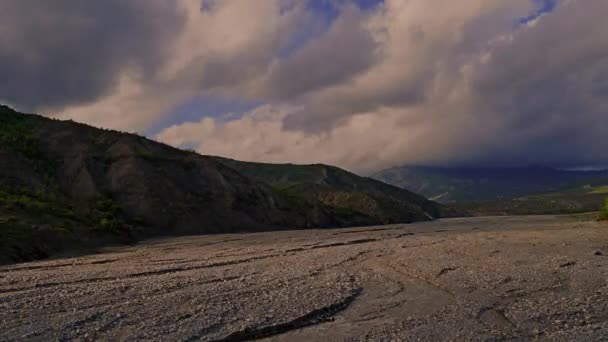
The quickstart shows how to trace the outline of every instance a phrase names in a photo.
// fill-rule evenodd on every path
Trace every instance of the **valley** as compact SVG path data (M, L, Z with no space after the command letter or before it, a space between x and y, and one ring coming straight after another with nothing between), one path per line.
M608 1L542 0L254 0L163 0L47 1L1 0L0 23L0 240L0 341L159 341L396 342L405 341L556 342L608 341L608 22Z
M375 173L372 178L421 194L433 200L476 216L513 215L570 214L597 211L603 204L608 193L608 170L573 170L534 166L504 167L445 167L406 166L391 168Z
M445 219L429 222L356 228L286 231L169 238L146 240L134 246L100 248L95 254L4 266L0 266L0 340L120 340L241 341L260 338L275 341L444 341L461 340L480 341L531 340L546 341L599 340L608 338L608 224L592 220L587 216L513 216Z

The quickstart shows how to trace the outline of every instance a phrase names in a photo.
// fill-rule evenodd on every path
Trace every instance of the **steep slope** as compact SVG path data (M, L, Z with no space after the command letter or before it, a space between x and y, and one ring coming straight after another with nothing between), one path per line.
M550 192L587 185L595 186L608 184L608 171L571 171L542 167L502 168L450 168L428 167L399 167L381 171L371 177L393 185L416 192L443 203L448 203L468 201L496 200L511 199L526 195Z
M331 219L320 212L316 217L294 206L266 185L252 180L213 159L182 151L134 135L102 130L71 122L52 121L38 116L18 114L2 106L0 117L0 248L0 254L17 260L40 257L53 251L107 240L123 242L142 236L160 234L211 233L331 224Z
M426 220L436 215L433 204L424 202L430 215L416 209L416 205L394 207L395 211L408 207L406 212L386 214L388 218L372 217L359 212L329 205L312 197L279 191L266 183L243 174L219 159L177 149L135 135L99 129L69 121L55 121L36 115L20 114L3 105L0 109L0 263L41 258L60 251L106 244L131 242L144 237L159 235L213 233L293 228L345 226ZM411 196L412 201L420 201L416 196ZM389 187L394 192L402 191Z
M309 165L277 164L254 163L237 161L223 158L217 159L246 175L269 184L278 191L291 197L300 198L305 198L310 201L319 201L325 205L334 208L334 212L349 211L356 215L361 224L377 222L385 223L406 222L458 215L458 212L440 205L414 193L398 188L373 179L359 176L336 167L321 164Z

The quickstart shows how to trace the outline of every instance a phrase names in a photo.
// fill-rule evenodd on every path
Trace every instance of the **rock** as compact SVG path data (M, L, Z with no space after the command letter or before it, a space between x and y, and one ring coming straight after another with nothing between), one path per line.
M576 261L568 261L570 262L563 263L559 265L560 268L564 268L569 267L576 265Z

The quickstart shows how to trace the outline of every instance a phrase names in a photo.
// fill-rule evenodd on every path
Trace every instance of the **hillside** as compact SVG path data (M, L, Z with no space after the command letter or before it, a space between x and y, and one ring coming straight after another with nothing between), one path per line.
M107 244L132 242L141 238L158 235L217 233L293 228L343 226L427 220L440 215L439 206L399 189L387 186L378 190L402 195L401 205L392 207L396 211L407 208L404 212L390 213L390 206L382 206L382 215L369 215L370 211L355 210L355 206L343 205L341 199L318 201L315 196L306 196L307 191L287 192L250 177L229 166L223 160L173 148L136 135L104 130L69 121L51 120L38 115L20 114L5 106L0 106L0 263L43 258L58 252ZM355 175L349 174L351 180L358 179Z
M580 187L545 193L527 195L511 199L500 199L480 201L466 201L450 204L453 206L477 216L512 215L566 214L585 213L596 211L600 209L608 196L608 190L606 186L585 186Z
M398 222L410 222L414 220L424 220L431 217L440 217L455 216L459 213L411 192L384 183L373 179L359 176L336 167L321 164L307 165L252 163L239 161L223 158L218 159L225 164L254 179L271 185L274 189L290 198L303 198L310 202L318 201L339 211L347 210L358 213L362 223L380 222L384 224Z
M541 167L501 168L451 168L429 167L398 167L379 172L371 177L382 181L420 194L443 203L451 203L467 201L486 201L512 199L527 195L560 191L564 189L578 188L586 186L595 186L608 185L608 171L572 171Z

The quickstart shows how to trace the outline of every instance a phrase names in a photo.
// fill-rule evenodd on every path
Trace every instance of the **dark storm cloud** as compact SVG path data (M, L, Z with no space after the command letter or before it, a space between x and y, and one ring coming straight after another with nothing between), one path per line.
M481 105L492 108L493 115L481 120L502 120L503 126L501 133L504 146L500 149L508 152L505 159L491 150L486 152L484 159L520 163L530 162L556 164L591 164L608 161L605 152L608 145L605 138L608 134L608 99L606 92L608 81L608 28L603 17L608 10L608 2L582 2L574 2L543 18L531 27L520 30L509 40L496 44L490 60L477 66L473 79L473 85Z
M156 68L164 62L166 51L164 47L179 29L181 21L173 1L147 0L105 0L101 1L59 0L44 1L36 0L2 0L0 14L0 76L0 98L24 109L41 108L60 108L69 105L91 102L112 91L119 75L128 70L136 73L146 81L150 81L154 76Z

